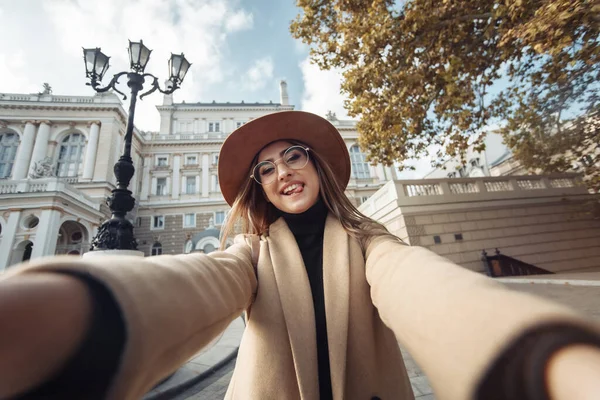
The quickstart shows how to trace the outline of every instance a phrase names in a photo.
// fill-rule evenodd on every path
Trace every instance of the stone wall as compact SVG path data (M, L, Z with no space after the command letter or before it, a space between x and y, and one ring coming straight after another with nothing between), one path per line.
M382 222L394 233L412 245L424 246L465 267L475 271L484 272L484 266L480 258L484 249L490 256L497 248L504 254L553 272L600 270L600 219L592 214L593 204L598 202L598 197L587 193L586 188L580 185L580 177L573 175L556 176L496 177L418 181L397 181L387 184L359 208L362 212Z

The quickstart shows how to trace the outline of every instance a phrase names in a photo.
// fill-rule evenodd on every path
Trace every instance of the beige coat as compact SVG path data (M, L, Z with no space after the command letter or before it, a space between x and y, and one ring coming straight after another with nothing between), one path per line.
M226 328L230 322L251 306L250 318L242 340L235 371L226 398L239 400L292 399L318 399L318 384L315 327L310 288L300 252L286 223L281 218L272 225L268 236L261 239L257 269L258 287L248 240L240 236L226 252L141 258L124 257L85 259L61 257L32 261L28 266L10 269L2 278L44 270L85 270L110 287L121 307L127 324L128 337L122 361L110 391L110 399L138 399L162 378L172 372ZM527 328L539 323L560 320L585 326L584 320L567 308L527 295L510 291L487 277L468 271L423 248L406 246L385 237L373 240L364 254L356 240L348 236L338 221L330 215L326 223L323 261L325 299L333 394L335 399L413 399L413 393L395 340L407 348L429 377L438 399L469 399L485 369L506 344Z

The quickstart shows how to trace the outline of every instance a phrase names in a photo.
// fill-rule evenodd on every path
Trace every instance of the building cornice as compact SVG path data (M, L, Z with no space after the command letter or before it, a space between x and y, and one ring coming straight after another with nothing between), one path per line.
M187 111L191 112L206 111L270 111L274 112L281 111L293 111L295 106L286 106L254 105L249 104L245 106L231 106L189 105L167 106L157 106L157 111Z
M24 103L8 104L0 102L0 109L21 110L58 111L82 111L86 112L95 111L109 111L116 112L119 116L119 120L126 125L127 120L127 116L121 106L113 105L108 106L102 105L96 105L92 106L86 105L82 106L72 105L66 105L62 104L58 105L52 105L28 104ZM9 119L7 117L2 118Z

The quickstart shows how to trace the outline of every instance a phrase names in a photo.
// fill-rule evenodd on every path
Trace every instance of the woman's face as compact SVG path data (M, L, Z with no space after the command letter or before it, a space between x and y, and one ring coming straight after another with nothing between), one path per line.
M294 145L286 141L277 141L264 148L258 155L258 163L265 161L275 162L276 168L274 172L275 178L272 183L263 184L262 187L268 201L281 211L293 214L298 214L307 210L315 204L319 198L320 188L318 176L314 165L310 160L302 169L292 169L284 162L282 158L287 149Z

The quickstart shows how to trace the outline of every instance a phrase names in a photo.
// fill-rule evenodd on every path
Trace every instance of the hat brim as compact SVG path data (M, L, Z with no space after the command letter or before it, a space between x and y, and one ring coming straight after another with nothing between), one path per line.
M220 153L218 165L218 174L221 191L227 203L232 206L246 179L250 179L252 163L257 153L267 145L272 142L280 140L296 140L304 143L319 154L331 167L340 185L345 188L349 181L350 175L350 161L347 148L339 132L329 121L315 114L299 111L283 111L266 115L248 122L230 134L223 144Z

